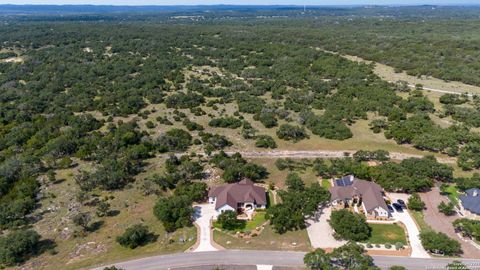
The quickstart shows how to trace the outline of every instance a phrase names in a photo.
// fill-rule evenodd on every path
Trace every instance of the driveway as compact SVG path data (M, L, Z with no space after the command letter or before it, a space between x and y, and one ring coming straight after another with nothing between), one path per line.
M395 210L392 214L393 218L397 221L402 222L405 226L407 230L408 237L409 243L412 249L411 257L418 258L428 258L430 257L427 251L422 247L421 241L419 237L420 232L415 222L408 212L408 211L404 210L403 212L398 212ZM394 202L398 199L402 199L406 202L408 199L409 195L401 193L389 193L388 195Z
M439 231L445 233L450 237L460 242L463 253L462 256L464 258L480 258L480 250L473 246L470 241L462 239L459 235L456 234L453 226L452 222L460 217L456 215L452 216L446 216L438 211L438 206L442 201L446 202L448 201L446 197L441 195L439 190L437 187L433 187L429 192L419 193L426 206L426 210L424 210L424 216L425 220L435 231Z
M214 245L212 238L211 222L214 217L216 217L216 212L214 208L214 204L203 204L199 205L195 205L194 208L195 212L194 216L198 231L197 242L196 246L192 252L214 251L218 250Z
M324 207L317 212L315 217L311 219L307 220L307 231L312 247L317 248L335 248L344 245L347 241L342 241L336 240L333 236L333 230L327 221L330 219L331 211L331 207Z

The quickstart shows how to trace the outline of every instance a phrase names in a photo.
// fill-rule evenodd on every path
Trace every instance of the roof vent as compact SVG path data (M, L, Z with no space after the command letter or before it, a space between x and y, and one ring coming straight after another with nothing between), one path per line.
M478 189L475 189L472 194L472 196L477 197L478 195Z

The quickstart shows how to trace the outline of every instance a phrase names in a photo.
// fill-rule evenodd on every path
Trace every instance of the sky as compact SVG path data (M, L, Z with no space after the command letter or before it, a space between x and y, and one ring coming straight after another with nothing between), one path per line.
M0 0L0 4L52 4L56 5L61 4L67 5L76 4L112 5L212 5L216 4L239 5L324 5L363 5L367 4L386 5L408 5L431 4L480 4L480 0L296 0L215 0Z

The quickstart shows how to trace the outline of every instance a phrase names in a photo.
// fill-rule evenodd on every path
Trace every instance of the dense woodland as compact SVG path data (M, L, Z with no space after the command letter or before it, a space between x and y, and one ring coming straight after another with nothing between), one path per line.
M219 104L234 108L233 114L210 115L209 128L238 130L244 140L254 140L258 148L277 148L274 137L258 133L245 118L247 114L267 129L272 129L280 140L296 142L315 136L338 141L352 138L351 125L360 120L369 120L372 133L382 133L399 144L409 144L419 149L442 153L458 158L458 165L465 170L480 168L480 133L471 130L480 126L480 103L477 97L444 95L441 100L444 109L439 113L421 90L413 90L382 80L373 73L373 66L349 61L322 49L357 55L391 65L414 75L427 75L479 85L480 36L469 36L480 23L476 19L458 20L451 24L437 14L419 24L419 18L380 19L375 15L359 18L346 15L317 19L311 14L284 19L248 19L222 18L221 13L218 18L199 21L172 20L170 15L150 15L149 19L120 22L116 16L104 22L79 16L69 17L73 22L55 17L30 19L10 17L1 19L9 23L0 26L0 59L20 58L20 61L0 61L0 229L5 230L23 228L34 221L31 214L40 198L39 189L46 177L54 182L56 170L70 168L81 163L90 165L73 176L82 192L122 190L144 169L146 160L161 154L186 153L194 146L199 147L210 157L201 160L195 156L169 157L165 163L165 173L144 180L157 187L155 194L176 190L169 196L160 196L153 212L169 232L191 224L192 202L204 199L206 186L197 183L206 164L219 169L225 182L235 182L244 177L261 182L268 174L266 168L250 162L239 155L228 156L222 150L234 145L234 138L204 131L205 127L189 119L188 115L206 115L205 108L216 109ZM438 181L458 183L466 187L478 182L478 177L454 179L451 168L430 157L393 162L382 153L360 153L357 157L327 162L316 160L312 164L318 175L331 177L351 173L368 180L376 181L387 190L413 192L425 190ZM268 211L268 215L277 232L304 228L304 218L314 212L314 206L327 200L326 190L316 185L306 187L292 174L287 190L280 194L283 202ZM0 265L16 264L4 243L11 237L25 238L24 253L15 255L16 259L26 257L37 244L40 237L31 231L20 231L0 240ZM139 121L154 112L146 107L156 104L171 112L146 123L147 130L139 126ZM146 240L148 233L144 227L135 226L117 240L124 246L137 247L128 239L137 229ZM447 129L438 125L430 118L434 112L453 119L455 123ZM205 76L193 77L186 74L202 65L216 70ZM148 130L159 126L165 131L153 137ZM368 167L362 161L379 160L380 166ZM86 215L80 215L76 223L85 225ZM451 32L457 32L460 38L447 38ZM183 128L169 126L182 122ZM124 116L128 121L114 119ZM303 203L294 205L301 197Z

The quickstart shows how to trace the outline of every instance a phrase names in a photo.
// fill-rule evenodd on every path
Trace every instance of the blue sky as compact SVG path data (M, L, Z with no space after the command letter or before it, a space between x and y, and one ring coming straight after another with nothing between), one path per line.
M288 5L292 4L297 5L343 5L366 4L389 5L406 5L429 4L480 4L480 0L302 0L298 1L292 0L0 0L0 4L84 4L107 5L200 5L223 4L233 4L237 5L241 4L278 5Z

